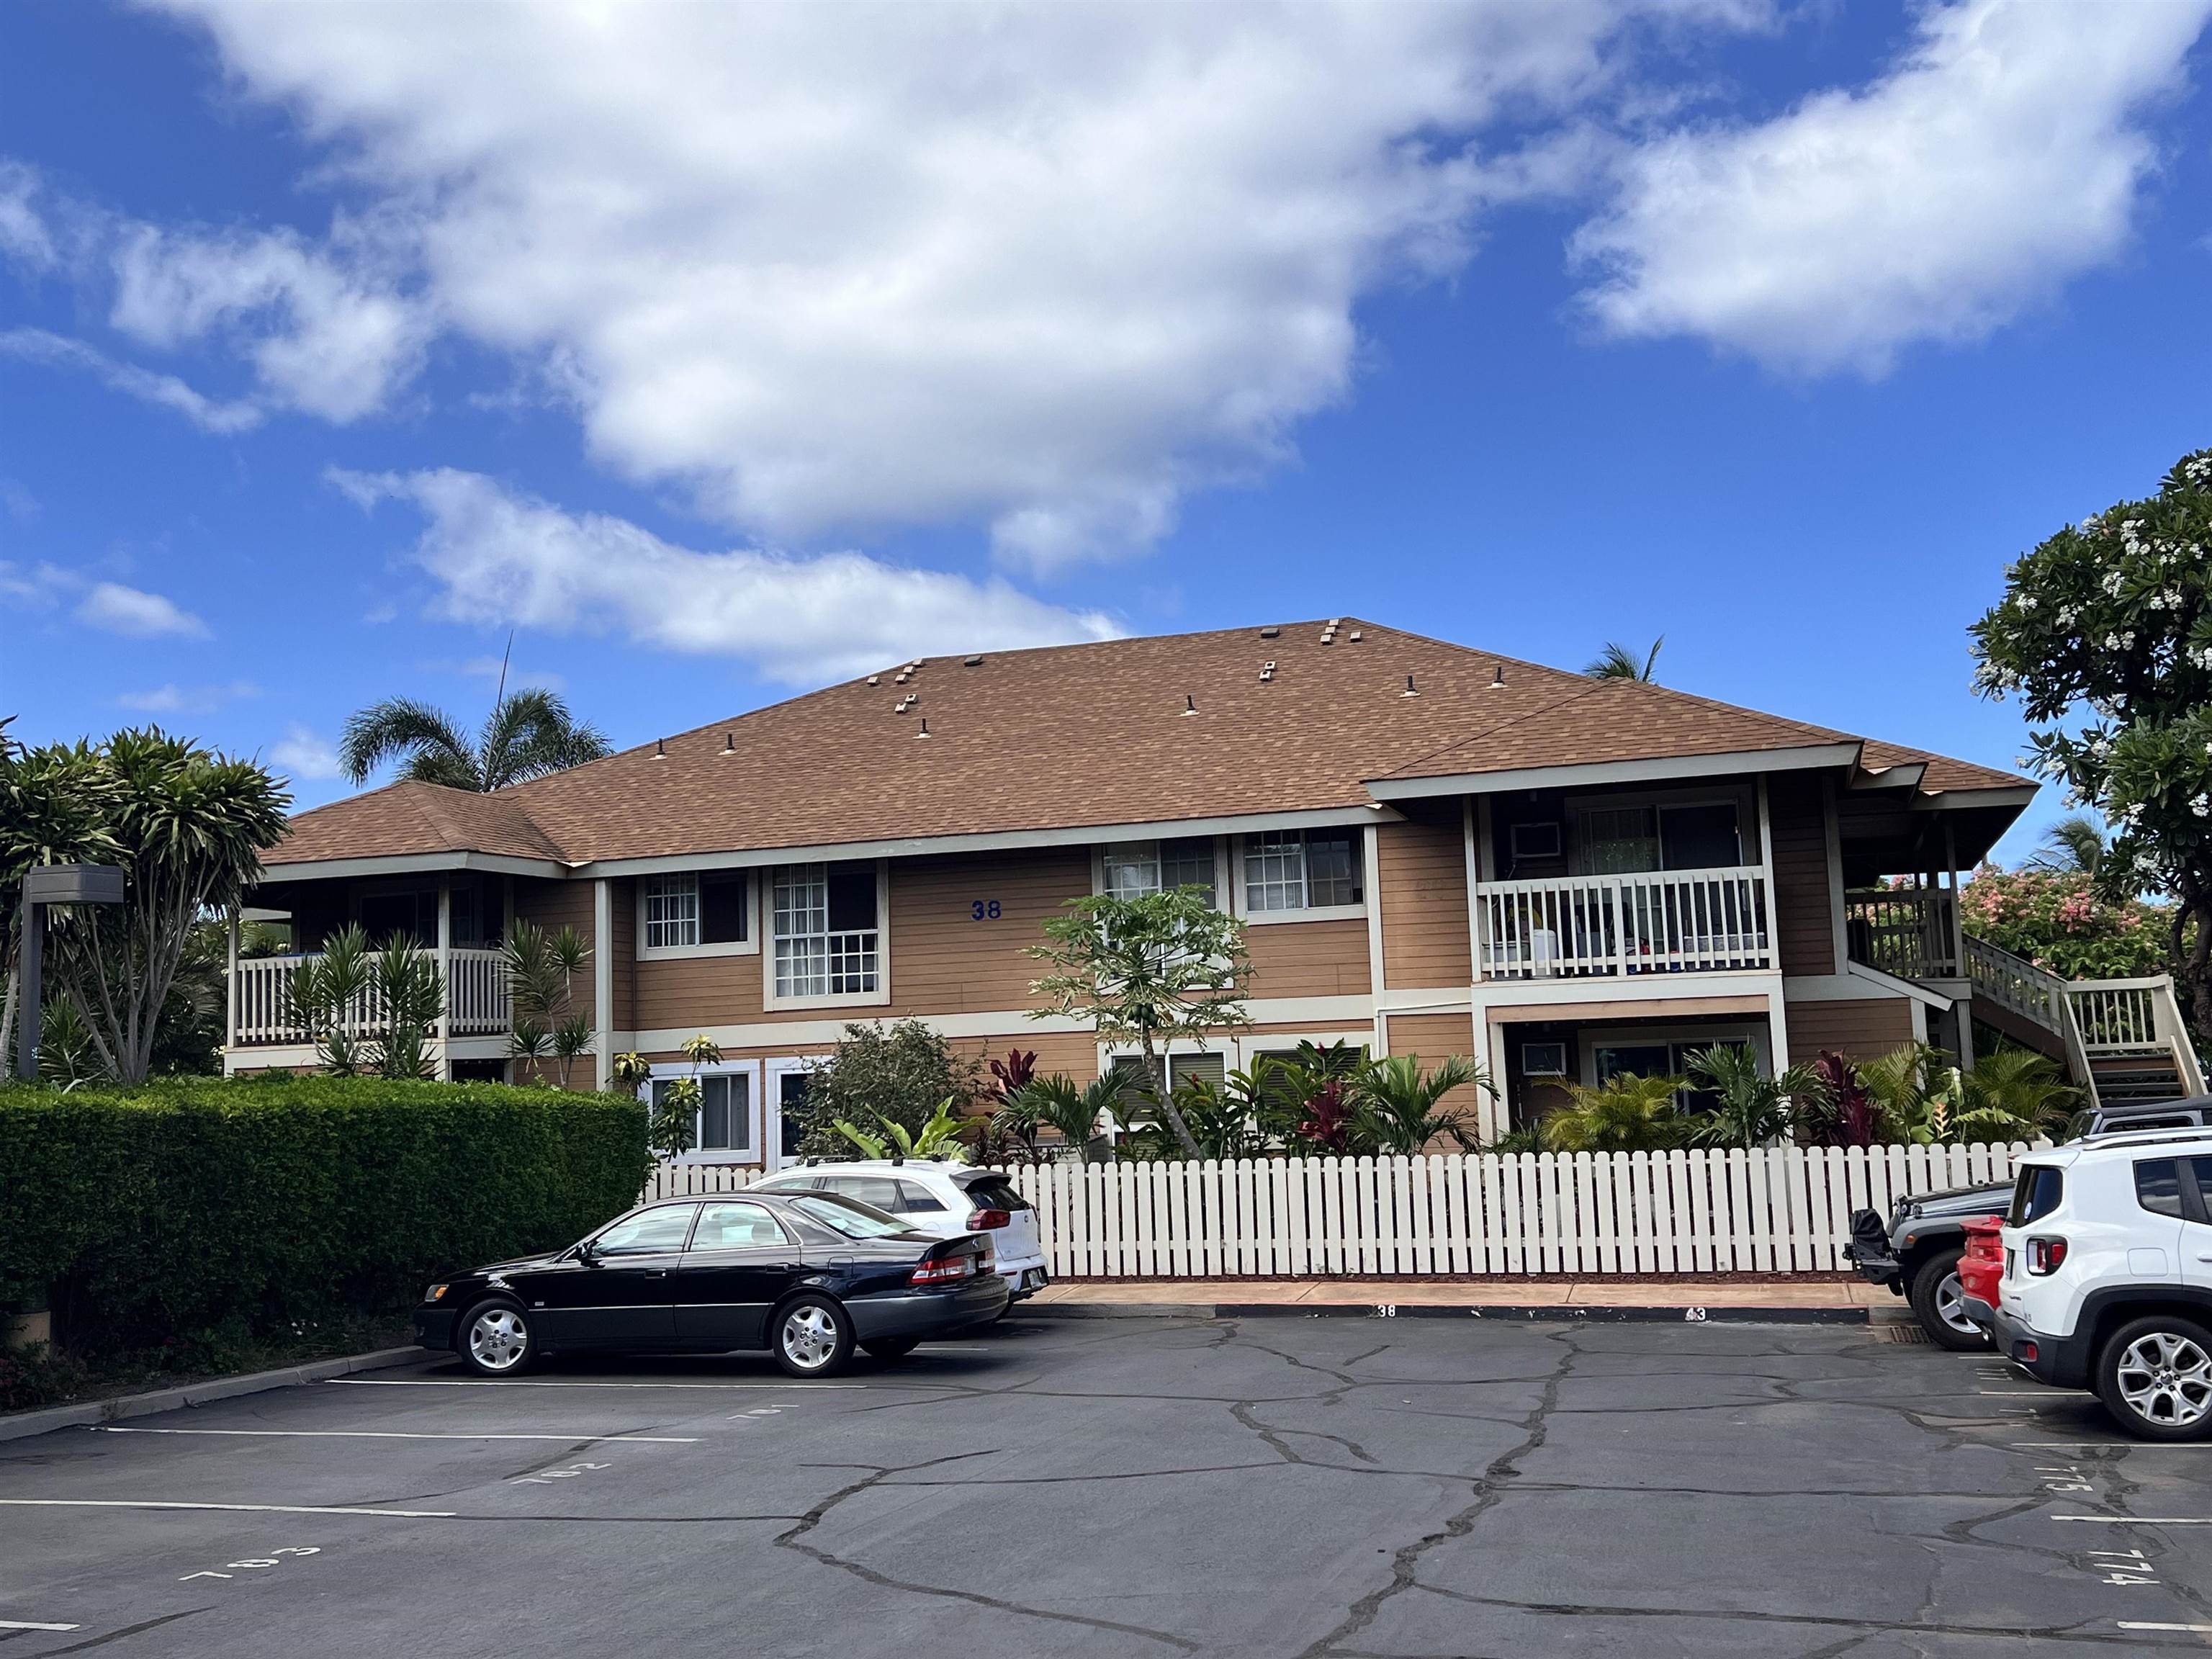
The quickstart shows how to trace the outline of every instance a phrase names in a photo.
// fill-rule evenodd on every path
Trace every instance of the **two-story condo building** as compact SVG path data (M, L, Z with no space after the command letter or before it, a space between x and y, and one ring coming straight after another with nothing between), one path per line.
M1073 1022L1029 1018L1040 924L1073 896L1197 882L1250 925L1249 1026L1170 1058L1178 1073L1210 1075L1306 1040L1482 1060L1501 1087L1488 1128L1530 1121L1568 1081L1676 1069L1689 1047L1745 1039L1777 1066L1826 1048L1868 1056L1921 1036L1968 1051L1978 981L1953 898L1957 874L1984 857L2033 792L2015 775L1637 682L1601 681L1348 617L911 662L487 796L404 781L298 816L253 902L289 919L298 951L357 921L376 939L409 932L442 957L450 995L434 1052L447 1075L501 1076L510 1018L495 945L516 918L575 927L593 950L580 1000L596 1029L595 1080L629 1049L679 1073L678 1044L700 1031L718 1042L699 1157L773 1164L784 1145L780 1115L848 1021L920 1018L977 1050L1036 1049L1041 1066L1089 1079L1115 1058ZM296 957L235 963L228 1067L312 1066L281 989Z

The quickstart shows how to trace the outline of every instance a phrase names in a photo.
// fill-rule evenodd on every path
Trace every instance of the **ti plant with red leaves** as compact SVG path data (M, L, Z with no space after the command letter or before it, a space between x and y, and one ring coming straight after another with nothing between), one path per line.
M1010 1050L1004 1060L994 1059L988 1062L988 1069L996 1080L996 1092L1002 1104L1009 1101L1034 1079L1036 1069L1036 1053L1013 1048Z
M1303 1150L1331 1156L1347 1152L1358 1124L1353 1104L1348 1097L1345 1079L1329 1079L1306 1101L1294 1136Z
M1821 1049L1813 1066L1826 1109L1828 1136L1832 1144L1848 1146L1868 1146L1875 1142L1879 1127L1879 1108L1852 1062L1837 1052Z

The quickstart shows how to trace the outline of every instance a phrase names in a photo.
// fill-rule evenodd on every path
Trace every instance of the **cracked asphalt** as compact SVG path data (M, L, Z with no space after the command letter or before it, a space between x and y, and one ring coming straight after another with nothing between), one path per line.
M1854 1327L1458 1322L1445 1319L1016 1320L827 1383L792 1384L762 1359L568 1362L515 1382L474 1382L447 1360L0 1445L0 1655L223 1656L738 1651L767 1654L1436 1656L1982 1656L2212 1648L2212 1449L2126 1443L2087 1397L2042 1389L1987 1358L1887 1344Z

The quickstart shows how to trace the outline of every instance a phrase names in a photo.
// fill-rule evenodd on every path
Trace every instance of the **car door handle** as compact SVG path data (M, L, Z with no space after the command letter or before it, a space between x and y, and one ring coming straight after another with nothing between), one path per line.
M651 1277L665 1277L670 1270L664 1268L647 1268L643 1270L643 1276Z

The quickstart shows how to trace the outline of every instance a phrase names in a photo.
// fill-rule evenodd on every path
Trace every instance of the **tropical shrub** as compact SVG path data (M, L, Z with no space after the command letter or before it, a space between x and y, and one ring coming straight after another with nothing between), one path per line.
M880 1134L840 1118L831 1127L866 1158L924 1158L941 1156L957 1145L963 1121L955 1113L951 1098L946 1098L918 1131L909 1131L906 1126L880 1113L872 1113L881 1128Z
M1086 1087L1063 1073L1032 1079L1014 1091L997 1115L1032 1142L1039 1128L1051 1128L1066 1144L1079 1148L1085 1162L1111 1161L1099 1127L1118 1097L1118 1081L1109 1071Z
M2170 971L2172 909L2132 898L2116 899L2100 893L2089 873L2027 868L2009 872L1984 866L1961 890L1959 901L1965 930L2063 978L2142 977Z
M809 1071L801 1150L808 1155L848 1157L849 1143L835 1126L839 1120L863 1125L872 1117L899 1124L911 1134L919 1134L948 1098L956 1114L963 1114L984 1093L981 1068L974 1058L956 1052L947 1039L921 1022L908 1020L890 1024L850 1023L833 1054Z
M300 963L285 988L293 1018L311 1035L321 1066L334 1077L372 1074L397 1079L427 1079L432 1072L427 1045L443 1007L444 989L434 961L408 937L396 933L381 950L372 948L364 930L356 922L327 939L322 951Z
M1800 1064L1774 1077L1765 1074L1754 1050L1746 1044L1716 1044L1689 1055L1688 1069L1692 1081L1714 1100L1711 1108L1687 1115L1687 1140L1692 1146L1750 1149L1778 1141L1790 1134L1796 1115L1793 1098L1809 1093L1820 1085L1814 1068Z
M1598 1087L1578 1085L1568 1085L1569 1103L1547 1115L1540 1127L1544 1148L1554 1152L1630 1152L1668 1149L1685 1145L1688 1127L1675 1103L1685 1080L1674 1077L1644 1078L1621 1073Z
M648 1167L643 1107L629 1097L485 1085L278 1075L256 1080L175 1079L127 1091L0 1089L0 1310L50 1304L64 1344L114 1350L201 1340L221 1328L277 1334L295 1324L404 1311L438 1274L570 1242L635 1202Z
M538 1060L550 1054L557 1061L559 1086L568 1088L575 1060L592 1048L594 1035L590 1020L574 1006L575 981L592 954L573 926L550 933L525 919L515 921L501 949L509 982L514 1019L507 1048L512 1057Z
M1469 1085L1495 1096L1496 1089L1480 1066L1462 1056L1451 1056L1425 1074L1417 1057L1408 1055L1371 1060L1352 1078L1350 1090L1358 1135L1367 1149L1377 1154L1410 1156L1423 1152L1431 1142L1443 1139L1466 1152L1480 1146L1478 1122L1465 1108L1445 1103L1446 1095Z

